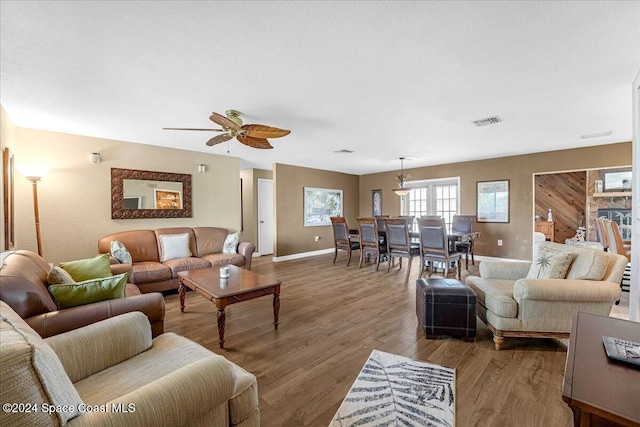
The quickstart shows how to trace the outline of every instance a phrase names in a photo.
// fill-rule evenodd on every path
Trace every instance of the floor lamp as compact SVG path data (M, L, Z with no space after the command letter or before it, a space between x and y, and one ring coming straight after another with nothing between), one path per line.
M45 175L49 172L49 168L37 167L29 167L25 166L17 169L32 183L32 188L34 208L37 247L38 255L43 257L40 227L39 212L37 190L37 184L41 179Z

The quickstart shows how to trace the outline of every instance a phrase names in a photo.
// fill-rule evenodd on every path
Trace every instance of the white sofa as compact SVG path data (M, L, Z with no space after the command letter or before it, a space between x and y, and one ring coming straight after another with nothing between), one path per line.
M608 316L612 306L620 296L620 284L627 260L624 256L594 249L548 242L537 243L536 254L544 247L556 252L575 254L564 279L548 279L526 278L533 262L498 262L486 261L479 264L480 276L468 276L464 281L477 295L478 316L485 322L493 334L493 339L496 350L500 349L505 337L531 337L568 338L571 328L572 316L575 311L582 311Z

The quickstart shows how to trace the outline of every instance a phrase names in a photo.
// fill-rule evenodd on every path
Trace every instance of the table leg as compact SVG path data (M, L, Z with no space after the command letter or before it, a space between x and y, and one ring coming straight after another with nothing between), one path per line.
M180 306L181 312L184 312L185 303L185 299L186 287L180 280L178 291L179 289L179 294Z
M280 290L279 285L274 292L273 304L274 316L274 326L276 330L277 330L279 322L279 318L280 300L279 296Z
M224 345L225 323L226 319L226 315L224 307L222 308L218 308L217 315L217 319L219 338L219 347L222 349Z

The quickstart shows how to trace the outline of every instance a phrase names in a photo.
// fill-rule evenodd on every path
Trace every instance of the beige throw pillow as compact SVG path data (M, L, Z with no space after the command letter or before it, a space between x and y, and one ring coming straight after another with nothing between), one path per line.
M550 250L546 248L540 248L537 255L537 258L533 260L531 267L527 275L527 278L550 279L564 279L575 254L569 253L563 253Z

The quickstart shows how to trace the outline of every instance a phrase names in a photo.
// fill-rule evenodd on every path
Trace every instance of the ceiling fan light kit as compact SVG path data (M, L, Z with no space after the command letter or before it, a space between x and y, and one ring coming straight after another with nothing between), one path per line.
M278 138L288 135L292 131L259 124L250 124L244 125L239 112L235 110L227 110L224 116L214 112L210 115L209 119L223 128L221 129L183 128L163 128L167 130L211 131L224 132L206 141L206 145L213 146L231 139L235 138L243 144L253 148L262 149L273 149L267 138Z

